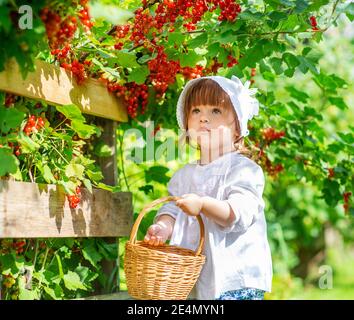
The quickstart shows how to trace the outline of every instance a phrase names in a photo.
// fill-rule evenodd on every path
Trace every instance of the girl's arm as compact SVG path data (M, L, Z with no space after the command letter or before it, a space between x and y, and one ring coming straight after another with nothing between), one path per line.
M186 213L193 216L197 215L202 211L204 215L213 220L218 224L224 227L227 227L232 225L236 218L236 215L227 201L218 200L214 198L206 196L201 197L201 196L194 194L187 194L182 196L182 199L176 200L176 205L182 209Z
M235 220L236 216L230 205L226 201L218 200L211 197L205 196L201 198L202 200L202 206L201 210L204 214L204 215L213 220L220 225L224 227L230 226Z

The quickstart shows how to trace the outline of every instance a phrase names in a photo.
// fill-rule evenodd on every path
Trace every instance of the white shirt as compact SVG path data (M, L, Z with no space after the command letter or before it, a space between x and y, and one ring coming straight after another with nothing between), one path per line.
M209 300L218 298L222 292L249 287L271 292L272 266L271 255L267 237L267 230L264 212L264 202L262 197L265 181L262 168L252 160L236 152L230 152L205 165L197 163L189 163L175 173L170 180L167 187L170 195L176 196L191 193L227 201L235 213L236 219L232 226L225 228L208 218L201 211L201 216L205 226L205 242L203 250L206 260L194 289L197 299ZM176 219L171 239L170 244L194 250L198 248L200 231L197 219L184 213L174 202L168 202L161 206L154 220L163 213L168 214Z

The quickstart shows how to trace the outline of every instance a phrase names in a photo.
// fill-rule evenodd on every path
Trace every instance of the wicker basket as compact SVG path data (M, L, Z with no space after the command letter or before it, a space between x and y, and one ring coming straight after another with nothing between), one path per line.
M176 201L181 197L169 196L155 200L143 208L136 220L131 231L130 240L126 242L124 266L126 281L129 295L135 299L148 300L186 300L198 278L205 260L205 256L201 254L204 243L204 225L200 215L197 216L200 228L200 241L196 253L192 250L165 244L158 246L152 246L142 241L136 241L138 227L145 214L158 204L169 201Z

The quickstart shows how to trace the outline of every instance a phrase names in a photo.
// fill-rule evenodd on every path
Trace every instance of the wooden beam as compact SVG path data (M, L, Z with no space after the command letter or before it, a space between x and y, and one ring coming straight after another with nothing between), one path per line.
M107 88L96 79L89 79L82 85L77 85L71 73L60 67L45 62L40 60L35 61L36 70L29 73L24 81L22 77L17 62L10 60L7 63L4 71L0 73L0 91L3 91L35 99L40 99L55 105L61 105L74 104L81 108L83 113L89 114L121 122L126 122L128 118L126 109L118 98L113 94L108 92Z
M0 238L35 238L58 237L110 237L129 236L132 225L132 194L128 192L113 193L100 189L94 189L92 194L86 189L82 189L82 201L76 209L70 209L62 186L0 180Z

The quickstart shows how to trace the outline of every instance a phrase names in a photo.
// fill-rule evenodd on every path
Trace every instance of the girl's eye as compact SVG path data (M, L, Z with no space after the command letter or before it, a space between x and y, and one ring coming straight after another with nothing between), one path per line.
M199 109L198 108L194 108L192 111L192 113L198 113L199 111Z
M220 113L221 115L221 110L217 108L214 108L212 111L213 113L218 114Z

